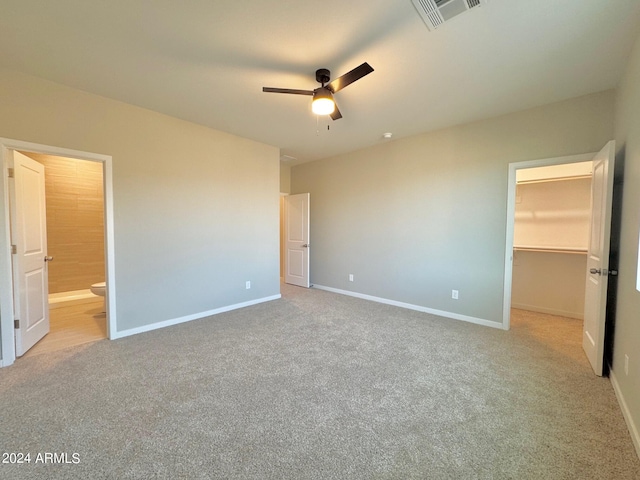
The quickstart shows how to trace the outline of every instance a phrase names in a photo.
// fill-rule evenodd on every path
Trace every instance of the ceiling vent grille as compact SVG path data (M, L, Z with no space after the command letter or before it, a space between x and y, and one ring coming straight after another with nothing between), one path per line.
M454 17L471 9L485 4L488 0L412 0L412 1L418 12L430 30L436 29L444 23Z

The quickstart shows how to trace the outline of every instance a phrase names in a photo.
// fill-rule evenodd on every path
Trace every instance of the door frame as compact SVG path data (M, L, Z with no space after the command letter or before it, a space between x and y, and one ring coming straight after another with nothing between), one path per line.
M102 163L103 175L105 242L105 267L107 294L105 299L107 328L107 335L109 339L115 338L117 330L116 309L116 299L114 236L113 190L112 179L112 156L39 144L0 137L0 321L1 351L0 368L13 364L16 358L15 344L14 319L13 280L11 256L10 223L10 212L8 180L8 151L16 150Z
M516 193L516 174L517 170L531 168L591 161L598 152L583 154L509 163L508 178L507 206L506 221L506 234L504 283L503 314L502 328L506 331L510 329L513 263Z

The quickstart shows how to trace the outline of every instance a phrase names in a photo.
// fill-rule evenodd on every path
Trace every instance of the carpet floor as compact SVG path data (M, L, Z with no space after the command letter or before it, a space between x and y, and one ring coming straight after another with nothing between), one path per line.
M594 376L581 348L581 321L514 310L511 330L507 332L326 292L283 285L282 299L115 341L106 340L19 360L12 366L0 370L0 455L0 479L209 479L640 479L640 464L609 380ZM16 464L10 453L30 454L30 463Z

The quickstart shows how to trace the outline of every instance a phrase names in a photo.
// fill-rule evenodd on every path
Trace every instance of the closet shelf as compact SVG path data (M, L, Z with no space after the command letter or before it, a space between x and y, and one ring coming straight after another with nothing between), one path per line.
M535 246L514 246L514 251L542 252L545 253L555 253L576 254L580 254L587 255L587 248L565 247L557 247Z

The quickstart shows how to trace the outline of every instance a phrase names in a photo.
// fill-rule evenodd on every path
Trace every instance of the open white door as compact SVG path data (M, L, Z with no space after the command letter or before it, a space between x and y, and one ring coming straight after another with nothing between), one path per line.
M285 232L285 283L292 284L308 288L310 286L309 275L309 209L310 193L290 195L284 198Z
M602 376L603 372L606 308L609 267L609 258L615 152L615 142L611 141L593 158L593 173L591 203L591 222L587 261L583 334L583 347L596 375Z
M44 166L16 151L12 151L8 166L13 169L13 177L10 181L11 225L11 241L15 248L12 258L14 294L14 318L18 320L15 332L16 356L21 356L45 335L49 332L48 283L47 261L51 259L47 255L45 188Z

